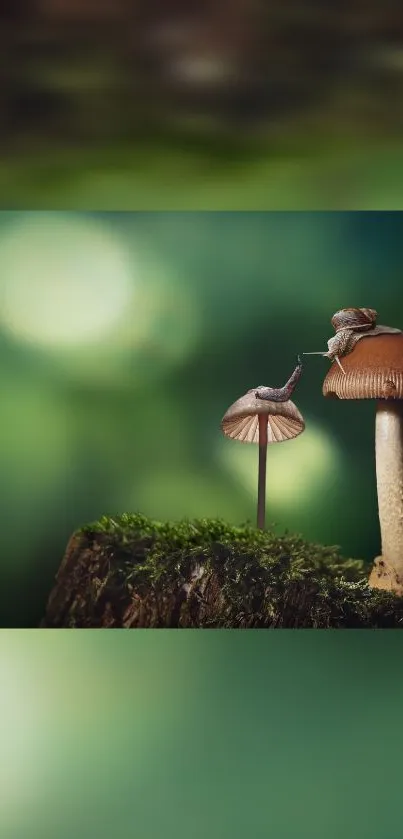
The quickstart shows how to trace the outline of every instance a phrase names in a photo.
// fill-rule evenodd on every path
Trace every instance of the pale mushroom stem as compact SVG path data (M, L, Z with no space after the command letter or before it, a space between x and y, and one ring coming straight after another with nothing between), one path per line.
M258 418L259 424L259 456L258 479L258 495L257 518L257 528L264 530L265 526L266 489L266 469L268 433L267 435L268 418L267 414L259 414Z
M396 591L403 590L403 400L384 400L377 402L376 417L376 468L379 516L381 534L382 556L377 559L375 568L370 580L370 585L376 585L375 576L389 577L388 587Z

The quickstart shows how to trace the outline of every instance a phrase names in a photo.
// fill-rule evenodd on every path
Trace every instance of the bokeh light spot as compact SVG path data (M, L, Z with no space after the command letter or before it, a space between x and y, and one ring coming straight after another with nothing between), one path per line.
M268 446L267 463L267 495L270 508L280 510L288 510L294 507L300 508L311 505L313 499L324 493L331 474L340 468L340 455L334 442L319 426L309 422L304 432L294 440ZM248 493L252 493L256 498L257 490L258 447L254 445L240 444L224 439L220 444L218 455L221 463Z
M57 363L62 373L93 382L125 381L129 384L158 376L167 368L186 358L199 334L197 300L188 283L181 282L166 263L154 255L152 242L146 249L143 242L116 231L108 218L95 219L86 214L62 213L9 214L7 225L0 232L0 328L20 344L40 350Z
M43 733L46 729L49 710L44 689L42 689L29 662L28 657L17 659L3 648L0 655L0 720L1 736L0 781L1 820L3 825L9 827L19 817L24 806L31 806L37 802L38 796L46 794L45 778L46 774L46 762L43 745Z
M3 326L19 340L49 347L72 346L100 341L116 326L130 300L132 290L130 262L122 244L105 225L85 217L76 218L72 215L35 213L18 217L3 233L0 239L1 293L1 315Z

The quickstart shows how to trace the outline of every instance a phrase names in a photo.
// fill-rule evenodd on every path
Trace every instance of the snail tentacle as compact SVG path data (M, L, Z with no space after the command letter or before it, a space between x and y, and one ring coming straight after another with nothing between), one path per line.
M344 375L346 375L345 371L341 363L338 355L336 355L334 359L337 363L341 370Z

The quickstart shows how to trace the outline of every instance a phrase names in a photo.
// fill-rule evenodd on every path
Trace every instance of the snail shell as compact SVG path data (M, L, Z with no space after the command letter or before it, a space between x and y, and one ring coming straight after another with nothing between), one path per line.
M376 319L378 314L376 310L368 308L346 308L336 312L332 317L331 322L336 332L337 333L345 329L349 329L363 331L367 331L374 328L376 324Z
M367 332L375 329L377 314L376 310L368 308L356 308L350 307L338 311L333 315L331 322L336 331L336 335L328 341L328 353L326 354L331 360L347 354L352 351L355 345L363 332Z

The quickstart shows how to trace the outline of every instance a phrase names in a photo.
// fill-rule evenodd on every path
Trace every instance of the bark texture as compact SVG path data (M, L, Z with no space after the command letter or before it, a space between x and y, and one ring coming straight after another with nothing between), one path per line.
M113 566L114 556L104 535L98 533L94 539L86 533L73 534L69 543L48 602L43 627L112 628L167 628L200 626L209 623L223 608L220 585L215 572L202 566L197 560L189 563L188 573L184 579L178 575L177 581L167 580L163 586L149 582L148 590L138 581L137 590L128 577ZM152 544L150 540L145 539L138 542L137 548L140 553Z
M366 570L361 561L342 559L336 549L306 543L301 537L287 535L282 537L249 528L232 528L223 523L206 521L175 524L153 523L143 517L126 517L120 521L104 519L102 523L74 534L70 540L48 601L41 627L48 628L343 628L403 628L403 599L389 592L371 590L368 586Z

